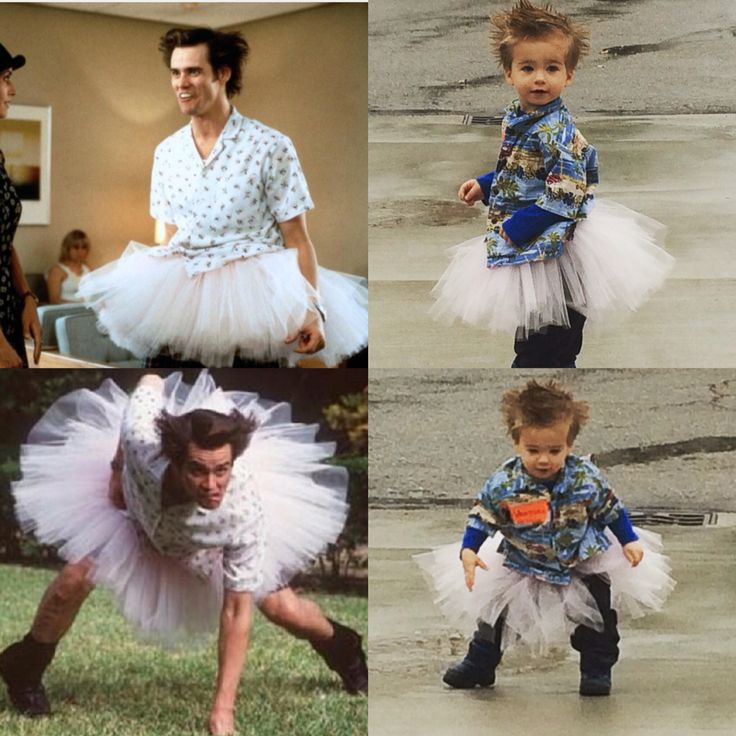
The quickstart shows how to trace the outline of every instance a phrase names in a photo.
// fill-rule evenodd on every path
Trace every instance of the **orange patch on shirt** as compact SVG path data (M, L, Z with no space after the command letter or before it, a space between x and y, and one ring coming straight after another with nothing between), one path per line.
M542 524L548 521L550 508L549 503L546 499L540 499L521 503L516 503L505 501L501 504L508 512L512 522L515 525L531 525Z

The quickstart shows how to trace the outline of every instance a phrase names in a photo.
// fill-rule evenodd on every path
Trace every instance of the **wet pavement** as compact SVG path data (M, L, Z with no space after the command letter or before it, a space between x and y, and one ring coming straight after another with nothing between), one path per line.
M554 5L591 30L591 54L583 59L563 97L585 136L600 150L602 183L597 191L668 225L667 247L678 260L670 280L639 311L613 326L588 326L579 367L736 367L736 346L729 337L736 328L736 290L732 222L736 216L736 101L728 71L736 66L736 2L724 0L558 0ZM459 183L495 167L500 132L498 125L462 125L469 116L499 117L514 95L488 51L488 15L510 5L510 0L417 0L411 3L371 0L369 14L369 155L370 159L369 218L371 296L371 367L508 367L513 356L511 335L493 335L472 327L439 325L428 318L430 290L446 266L445 249L485 231L483 207L467 208L455 199Z
M503 391L522 386L530 379L562 381L576 398L588 402L591 416L575 443L572 451L582 455L591 454L628 507L736 513L736 495L731 481L736 475L736 370L589 370L585 371L373 370L370 377L369 490L370 509L445 504L466 510L490 473L515 452L498 412Z
M676 267L662 289L636 312L611 325L588 325L578 367L736 367L736 342L725 337L736 329L736 261L732 257L734 233L723 225L736 219L736 115L725 115L589 116L578 118L579 129L599 149L602 181L596 196L610 198L665 223L668 229L666 247L676 259ZM469 208L455 199L460 182L494 168L500 132L498 125L464 125L460 116L372 117L369 123L370 156L369 217L371 300L371 367L508 367L513 357L512 337L462 325L449 326L432 321L427 313L432 301L429 291L446 267L446 248L485 232L484 206Z
M598 736L687 736L731 733L736 719L736 706L732 694L736 657L736 588L732 567L736 528L660 528L678 585L663 611L621 626L621 658L613 672L613 694L607 698L582 698L577 694L578 670L574 651L537 665L527 662L501 663L494 689L455 692L440 683L445 668L463 655L466 644L433 607L431 596L411 555L457 539L464 525L464 515L455 510L436 509L420 511L372 511L370 547L369 659L371 688L369 719L371 736L457 736L527 736L538 732L550 736L576 736L594 733Z
M736 579L733 573L733 551L736 544L736 503L732 480L736 473L736 370L591 370L583 371L411 370L371 370L369 455L370 467L369 606L370 736L526 736L540 732L548 736L687 736L731 733L736 714L731 684L736 673ZM467 642L439 613L412 555L460 539L472 500L486 478L513 450L497 411L503 390L520 386L531 378L564 380L577 399L590 403L590 419L575 444L574 452L591 454L633 514L642 510L703 512L698 526L645 526L662 534L678 585L663 611L621 626L622 656L614 671L614 691L610 698L583 699L577 694L579 668L573 651L543 662L504 661L494 690L452 691L440 683L444 669L463 655Z
M592 52L580 62L573 85L565 92L570 109L579 114L594 112L674 114L736 112L736 98L731 93L730 71L736 64L736 4L727 0L574 0L558 0L552 5L590 28ZM411 111L499 114L511 98L503 76L491 56L488 41L489 15L509 6L512 0L415 0L408 2L369 0L369 110L383 114L401 114Z

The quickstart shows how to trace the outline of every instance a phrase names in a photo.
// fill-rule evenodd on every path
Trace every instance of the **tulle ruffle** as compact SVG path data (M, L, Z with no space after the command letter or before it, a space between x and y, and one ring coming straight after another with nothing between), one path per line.
M209 367L231 366L236 353L246 359L294 363L305 356L292 352L296 344L286 345L283 340L303 326L316 293L299 271L296 249L290 248L231 261L220 268L189 277L185 269L185 260L182 256L154 257L152 248L132 241L119 259L92 272L81 281L79 295L96 312L101 329L109 334L115 343L142 358L153 356L165 349L178 358L198 361ZM331 366L360 351L368 342L367 290L357 278L319 267L318 274L320 301L327 315L325 326L326 347L315 356Z
M72 563L90 557L94 564L93 579L112 590L124 615L143 635L168 642L213 629L217 622L222 598L221 550L214 549L217 560L212 575L205 580L190 571L185 561L157 553L130 513L114 508L108 499L110 462L116 451L128 395L108 378L97 391L75 391L56 402L33 429L21 453L21 480L13 484L17 517L24 530L33 533L42 544L58 545L59 556ZM165 409L178 415L200 407L228 413L233 408L256 417L260 423L244 456L258 489L265 516L266 552L263 565L263 583L255 593L256 600L283 586L340 535L347 515L347 471L321 462L334 453L334 443L315 443L316 425L292 424L289 404L264 402L254 393L218 390L208 373L202 372L194 385L184 385L178 372L165 379Z
M435 301L429 313L440 322L451 323L457 320L493 331L531 333L549 325L569 326L566 304L595 321L602 321L637 310L655 290L660 289L675 260L661 247L665 229L660 223L612 201L598 199L589 217L577 225L573 239L565 245L562 257L487 269L484 237L474 238L449 249L450 264L432 291Z
M479 619L493 625L503 613L505 622L502 640L504 650L535 656L547 656L554 650L568 646L570 635L579 624L602 631L603 622L597 605L581 577L589 575L604 575L610 580L612 605L622 619L639 617L650 611L659 611L676 584L670 575L669 559L662 554L661 536L638 528L636 532L645 551L642 562L635 568L629 565L617 540L608 532L612 545L607 551L577 566L570 585L558 585L535 579L503 566L504 556L496 552L502 538L499 534L484 543L478 554L488 566L488 571L477 568L473 592L468 591L465 585L459 544L446 545L414 557L435 596L435 602L449 622L469 636L476 628Z

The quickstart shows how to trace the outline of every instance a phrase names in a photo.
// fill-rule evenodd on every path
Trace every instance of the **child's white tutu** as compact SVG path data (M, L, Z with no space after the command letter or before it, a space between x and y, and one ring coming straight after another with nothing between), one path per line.
M212 629L217 625L222 597L221 549L201 553L214 556L215 569L207 580L188 569L185 561L157 553L130 514L115 508L108 499L110 463L116 451L128 395L108 378L97 391L75 391L56 402L33 429L21 453L22 480L13 484L17 516L22 526L44 544L58 545L61 558L73 562L89 557L94 561L93 580L113 590L124 616L144 634L167 642ZM315 443L316 426L291 423L289 404L261 402L254 393L220 391L204 371L192 387L183 383L178 372L165 380L165 409L178 415L201 407L227 413L234 408L256 417L260 424L242 458L247 461L264 509L266 550L263 566L263 583L255 594L256 601L284 585L339 536L347 516L345 469L320 462L334 452L334 443Z
M566 304L593 321L600 321L619 314L636 310L654 291L660 288L675 261L661 246L665 230L662 224L612 201L598 200L589 216L578 224L572 240L565 244L561 257L515 265L505 265L490 269L486 265L486 249L483 236L473 238L447 251L452 261L432 291L436 300L429 312L435 319L448 323L458 320L493 331L516 332L518 328L525 335L548 325L569 326Z
M634 569L624 556L621 546L607 529L612 546L604 553L585 561L574 569L572 581L569 585L558 585L535 579L503 566L504 556L496 551L503 537L499 534L486 540L478 553L489 569L476 568L475 584L472 593L465 586L459 543L446 545L414 557L435 595L435 602L450 622L468 635L475 630L479 619L493 625L502 613L506 619L501 643L504 651L517 649L535 656L546 656L554 649L568 646L570 635L579 624L599 630L603 630L603 622L594 599L582 580L582 576L600 574L610 579L612 607L617 610L620 619L640 617L648 611L659 611L676 584L670 576L669 559L662 554L661 538L658 534L635 528L645 552L640 564Z
M165 349L178 358L198 361L209 367L228 367L236 356L261 361L287 361L291 364L306 356L292 352L297 343L286 345L283 340L303 326L315 291L299 271L296 249L289 248L231 261L221 267L189 277L185 269L185 257L175 254L162 257L153 253L155 249L132 241L119 259L92 272L81 281L79 295L96 312L100 326L116 344L143 358L151 357ZM330 367L360 351L368 343L367 290L357 278L319 267L318 274L320 299L327 316L325 327L326 347L315 355Z

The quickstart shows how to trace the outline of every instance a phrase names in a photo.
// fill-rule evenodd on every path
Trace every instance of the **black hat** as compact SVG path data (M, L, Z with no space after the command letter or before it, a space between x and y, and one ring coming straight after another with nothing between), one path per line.
M21 55L12 56L2 44L0 44L0 71L7 69L11 69L15 70L24 66L26 62L25 56Z

